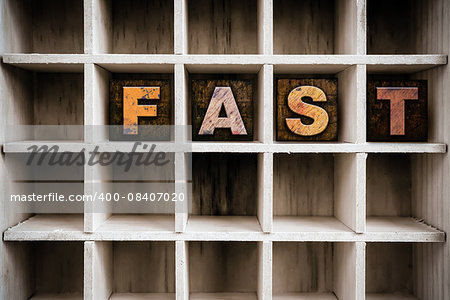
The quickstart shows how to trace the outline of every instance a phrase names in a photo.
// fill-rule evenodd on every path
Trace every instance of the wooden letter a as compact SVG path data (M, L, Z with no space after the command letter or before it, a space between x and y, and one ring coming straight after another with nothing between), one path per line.
M199 135L213 135L215 128L230 128L233 135L247 135L247 132L231 89L230 87L216 87L199 131ZM227 117L219 117L222 106L223 104Z

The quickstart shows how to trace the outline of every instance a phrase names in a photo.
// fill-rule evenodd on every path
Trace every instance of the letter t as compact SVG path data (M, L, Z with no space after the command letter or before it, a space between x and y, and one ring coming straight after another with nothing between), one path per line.
M390 100L390 135L405 135L405 100L418 100L418 87L377 87L377 100Z

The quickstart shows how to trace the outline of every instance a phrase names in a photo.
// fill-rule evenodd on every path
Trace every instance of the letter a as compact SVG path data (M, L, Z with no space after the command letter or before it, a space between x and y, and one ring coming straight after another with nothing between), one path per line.
M314 120L312 124L306 125L302 123L301 119L295 118L286 118L286 123L289 129L295 134L303 136L311 136L319 134L325 130L329 121L328 113L323 108L303 102L302 97L310 97L315 102L326 102L327 100L325 93L319 88L312 86L300 86L291 91L288 97L288 105L291 110L298 114L312 118Z
M153 100L160 99L160 87L123 87L123 134L129 134L134 135L138 134L138 117L157 117L157 105L139 105L137 100L142 99Z
M230 87L216 87L210 102L199 132L199 135L213 135L215 128L230 128L233 135L248 135L246 130L234 97ZM227 117L218 117L223 104Z

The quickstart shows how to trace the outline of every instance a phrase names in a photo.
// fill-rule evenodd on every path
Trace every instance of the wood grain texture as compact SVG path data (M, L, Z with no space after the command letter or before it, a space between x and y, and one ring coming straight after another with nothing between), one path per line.
M316 293L331 292L333 288L333 245L330 243L299 243L275 242L273 245L273 294L300 292L312 292Z
M276 81L276 107L277 111L276 128L276 137L277 141L308 141L337 140L338 130L337 79L306 79L278 78ZM292 132L288 126L286 119L300 119L303 124L308 125L313 124L313 119L306 116L299 115L290 109L288 105L289 101L289 96L292 91L301 86L313 86L319 88L326 94L327 102L319 102L315 101L310 97L303 97L302 101L307 104L317 106L327 111L328 115L328 125L324 131L315 135L309 136L301 136Z
M368 156L367 161L367 216L398 216L402 217L411 216L411 164L410 157L405 154L373 154Z
M123 87L159 87L160 91L160 100L151 100L152 104L157 105L157 117L138 117L138 125L144 125L145 127L138 127L138 135L131 135L123 134L122 126L114 126L110 128L110 140L169 140L171 136L171 132L167 125L173 124L173 113L172 109L173 103L173 81L171 76L166 74L150 75L145 75L121 74L115 76L110 82L110 94L109 125L123 125L124 116L123 93Z
M427 81L423 80L406 80L402 81L398 80L383 81L379 80L369 80L367 90L367 141L427 141L428 133L428 110ZM404 127L405 131L405 135L391 135L392 100L377 100L377 88L384 87L418 87L418 100L408 100L404 101L404 119L405 123Z
M28 1L31 8L32 28L32 38L33 44L31 52L38 53L84 53L83 2L84 1L64 0L47 0L45 1Z
M273 205L274 215L279 216L333 216L334 163L333 155L329 154L274 154Z
M257 286L257 261L258 251L256 242L189 242L189 290L191 293L226 292L256 292Z
M33 84L34 100L32 104L33 110L33 125L83 125L84 121L84 87L83 74L57 73L34 73L33 76L34 79ZM77 128L73 127L64 132L56 130L54 134L48 134L54 139L83 140L83 132L81 127ZM37 138L41 133L36 131ZM44 136L47 133L41 132Z
M413 294L413 248L411 243L368 243L366 247L366 293L388 293L409 294Z
M35 272L32 277L35 281L35 291L38 293L82 293L83 289L83 242L38 242L33 244L33 249Z
M445 26L448 26L448 17L445 13L445 1L437 0L430 2L426 0L414 0L410 1L402 0L383 0L379 1L367 1L367 21L368 35L367 44L368 54L430 54L443 53L442 48L447 48L449 44L441 41L448 36Z
M174 2L162 0L112 0L112 53L151 54L174 54Z
M249 141L253 140L254 113L255 85L254 76L223 75L222 79L216 79L219 77L214 75L208 76L195 77L191 80L190 95L192 110L192 141ZM200 135L199 133L210 103L215 91L216 87L230 87L246 130L247 135L234 135L229 128L216 128L213 135ZM219 114L219 117L226 117L226 114ZM231 76L234 79L226 79Z
M34 100L33 104L34 110L34 125L83 125L84 117L83 75L79 74L45 73L34 73Z
M113 292L118 293L173 293L175 290L175 246L173 242L113 242Z
M274 54L334 54L334 25L335 16L333 0L308 0L304 1L288 0L277 0L273 2L273 42Z
M208 135L214 135L215 129L218 128L225 128L230 129L232 135L247 135L247 132L231 89L230 87L216 87L214 91L198 134L203 136ZM225 116L220 116L220 115L223 106Z
M197 215L256 215L257 199L256 173L257 169L257 157L253 154L226 154L210 153L196 154L195 152L192 156L192 187L193 191L192 200L192 214Z
M197 54L258 54L257 33L257 0L216 0L212 1L206 0L196 0L188 2L188 53Z

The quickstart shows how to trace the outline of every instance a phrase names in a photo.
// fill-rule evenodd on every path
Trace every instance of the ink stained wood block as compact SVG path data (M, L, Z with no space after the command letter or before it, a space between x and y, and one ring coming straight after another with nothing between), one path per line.
M276 104L277 108L276 131L276 140L281 141L332 141L337 140L338 117L337 112L337 79L302 79L280 78L276 82Z
M427 141L428 124L427 107L427 81L423 80L391 81L378 81L373 80L368 82L367 99L367 141Z
M166 125L172 125L172 81L168 76L162 75L160 79L112 79L110 82L110 116L109 121L110 125L117 125L110 127L110 140L170 140L171 134L171 127ZM143 76L130 75L130 78L142 77Z
M254 76L234 76L230 79L225 75L228 79L223 79L199 77L191 80L192 125L192 140L197 141L249 141L253 140L253 116L254 106L253 102L255 85L254 80Z

